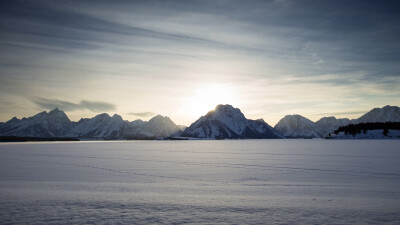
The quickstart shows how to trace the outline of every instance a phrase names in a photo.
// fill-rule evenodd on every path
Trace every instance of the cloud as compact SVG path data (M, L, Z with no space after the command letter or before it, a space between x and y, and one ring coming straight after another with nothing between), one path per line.
M366 111L349 111L347 112L336 112L322 113L312 114L310 115L321 116L330 116L334 115L338 116L355 115L364 114L368 112Z
M111 110L115 110L116 106L115 105L110 103L104 102L88 101L82 100L80 103L80 105L87 109L88 109L93 112L107 111Z
M140 117L148 117L153 116L156 114L152 112L137 112L135 113L129 113L129 115L132 115Z
M54 99L39 98L35 98L33 101L35 104L42 108L48 109L50 110L56 108L56 107L66 111L84 110L85 109L89 110L93 112L101 112L114 110L117 108L114 104L106 102L92 101L83 100L78 103L76 103L65 101Z

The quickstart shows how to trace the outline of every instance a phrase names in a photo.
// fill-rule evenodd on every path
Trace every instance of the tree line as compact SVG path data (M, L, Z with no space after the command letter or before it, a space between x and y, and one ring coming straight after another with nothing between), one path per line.
M365 134L367 133L367 130L383 130L383 135L387 136L389 128L391 130L400 130L400 122L379 122L375 123L368 123L350 124L346 126L339 127L338 129L333 132L336 135L341 132L345 132L345 136L350 134L354 136L357 134L361 134L361 132ZM330 135L331 134L327 135L330 136Z

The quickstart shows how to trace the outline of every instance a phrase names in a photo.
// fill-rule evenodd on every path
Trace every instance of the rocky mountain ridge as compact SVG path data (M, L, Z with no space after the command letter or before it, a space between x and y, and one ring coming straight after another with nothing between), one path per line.
M288 115L281 119L273 128L262 119L254 120L247 119L239 109L229 105L218 105L215 109L210 111L205 115L201 117L188 127L176 125L170 118L158 115L148 121L136 120L131 122L122 119L122 117L116 114L112 116L105 113L100 114L92 118L83 118L77 122L72 122L65 113L57 108L49 112L43 111L31 117L19 119L15 117L6 122L0 124L0 136L37 137L76 137L86 139L150 139L177 136L193 138L222 139L228 138L233 139L251 138L255 139L266 138L323 138L330 133L339 128L351 124L377 122L400 122L400 109L396 106L386 106L382 108L375 108L365 114L357 119L350 120L345 118L337 119L334 117L326 117L314 122L300 115Z

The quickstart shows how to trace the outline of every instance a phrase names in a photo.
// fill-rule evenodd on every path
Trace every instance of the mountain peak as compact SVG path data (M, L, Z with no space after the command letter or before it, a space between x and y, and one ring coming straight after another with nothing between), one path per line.
M155 136L163 137L167 137L176 133L181 130L180 129L169 117L160 115L157 115L152 118L145 124L143 129L140 133L146 136L152 136L157 137Z
M232 105L226 104L220 104L216 106L215 109L216 110L226 110L235 109Z
M160 119L169 118L167 116L163 116L159 114L150 119Z
M234 138L280 138L280 135L275 132L268 124L263 121L258 120L256 121L246 119L242 112L237 108L235 108L231 105L223 105L221 104L216 106L214 110L210 111L204 116L201 117L182 132L182 136L200 138L217 138L215 139Z
M241 113L240 109L236 108L231 105L227 104L223 105L224 104L220 104L215 107L214 111L218 112L218 111L227 113L228 112L237 112Z
M386 109L384 110L391 109L395 109L393 110L398 109L400 108L397 106L393 106L387 105L385 106L381 109Z
M117 120L123 120L121 116L117 114L114 114L112 117L112 119Z
M148 123L158 123L162 122L173 123L175 125L173 121L167 116L163 116L158 114L158 115L155 116L148 121Z
M274 128L282 135L286 137L294 138L303 137L323 137L324 133L324 131L312 121L300 115L296 114L292 115L287 115L283 118L276 124Z
M400 122L400 107L387 105L382 108L375 108L365 114L359 118L355 120L352 120L353 123L359 123L380 122Z
M55 108L48 113L54 112L58 112L62 111L57 108L59 107L57 107Z
M226 105L220 104L216 106L214 110L209 111L205 116L206 117L210 118L212 117L216 119L216 118L227 117L235 117L239 119L244 120L246 119L240 109L236 108L231 105L227 104Z
M108 115L110 114L104 113L102 113L97 115L93 118L112 118Z

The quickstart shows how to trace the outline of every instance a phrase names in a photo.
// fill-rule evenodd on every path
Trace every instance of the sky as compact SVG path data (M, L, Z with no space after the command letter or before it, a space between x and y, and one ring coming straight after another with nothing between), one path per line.
M101 113L118 114L130 121L138 119L147 120L158 114L170 117L176 124L189 125L218 104L230 104L241 109L248 119L262 118L273 127L284 115L299 114L315 121L324 116L357 118L373 108L400 104L400 1L343 1L339 0L307 1L276 0L272 1L232 1L228 0L214 1L119 1L87 1L83 0L33 1L0 1L0 121L6 121L15 116L19 118L31 116L41 111L48 111L56 107L64 111L74 121Z

